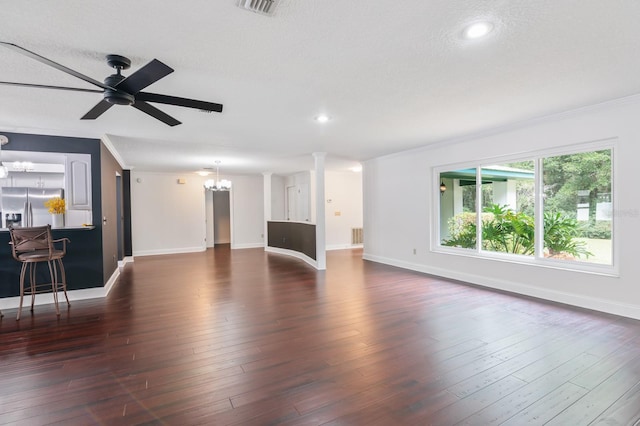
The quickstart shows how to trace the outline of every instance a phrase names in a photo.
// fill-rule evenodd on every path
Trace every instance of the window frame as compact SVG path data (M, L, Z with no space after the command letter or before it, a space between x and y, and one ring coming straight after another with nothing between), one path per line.
M499 156L488 157L481 159L432 167L432 215L431 226L432 232L431 251L438 253L543 267L611 276L619 276L618 244L619 239L616 212L618 208L616 181L616 154L617 138L604 139L552 148ZM535 252L533 256L483 250L481 238L482 204L482 185L476 185L476 248L449 247L441 245L441 209L440 202L441 196L439 186L441 173L461 169L476 168L476 182L481 182L482 168L497 164L510 163L520 161L534 161L534 198ZM544 243L543 238L543 226L544 196L543 175L541 166L543 159L551 157L584 153L603 150L611 150L611 201L613 210L611 228L612 249L611 257L612 261L611 265L591 263L579 260L552 259L543 256Z

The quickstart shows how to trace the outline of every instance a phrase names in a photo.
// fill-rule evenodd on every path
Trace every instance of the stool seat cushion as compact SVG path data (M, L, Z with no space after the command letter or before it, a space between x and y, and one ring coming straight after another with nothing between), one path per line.
M61 250L53 250L50 254L49 250L33 250L35 251L26 252L18 254L19 261L24 262L39 262L57 259L63 257L65 253Z

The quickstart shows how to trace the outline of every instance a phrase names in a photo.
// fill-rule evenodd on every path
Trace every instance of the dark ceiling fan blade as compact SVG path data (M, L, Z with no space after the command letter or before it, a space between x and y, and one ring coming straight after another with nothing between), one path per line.
M209 102L190 99L158 94L144 92L140 92L136 95L136 99L142 101L160 103L185 107L193 108L206 111L218 112L222 112L223 108L222 104L213 103Z
M160 110L149 104L143 101L136 100L132 106L149 115L159 120L172 127L181 124L181 122Z
M164 77L174 71L172 68L156 59L153 60L132 74L127 77L118 84L116 86L117 89L135 95L141 90Z
M81 118L83 120L92 120L97 118L114 105L103 99Z
M113 88L108 86L103 83L60 64L24 48L12 43L4 42L0 41L0 44L19 53L29 57L54 68L78 78L101 88L114 90Z
M59 90L76 91L82 92L101 93L105 92L102 90L89 89L69 87L59 86L55 86L35 84L0 81L0 85L4 85L24 87L34 88L55 89Z

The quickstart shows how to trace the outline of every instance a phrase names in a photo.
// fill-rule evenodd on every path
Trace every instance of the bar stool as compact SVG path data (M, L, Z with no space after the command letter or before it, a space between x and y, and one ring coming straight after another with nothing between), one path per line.
M50 225L45 226L17 228L10 228L12 255L14 259L22 263L20 278L20 303L16 319L20 319L23 301L25 293L31 295L31 312L34 308L35 294L52 291L57 315L61 315L58 304L58 291L62 290L69 307L70 305L66 290L66 277L62 259L66 253L66 244L71 240L64 238L53 240ZM51 282L37 284L36 279L36 271L37 263L47 262ZM24 280L28 268L29 282L28 288ZM62 242L62 249L57 249L53 244Z

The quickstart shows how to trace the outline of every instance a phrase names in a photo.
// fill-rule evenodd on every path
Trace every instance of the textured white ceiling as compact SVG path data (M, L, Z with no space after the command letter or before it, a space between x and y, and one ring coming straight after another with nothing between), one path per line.
M372 157L469 135L508 124L640 92L640 39L635 25L640 14L640 0L455 0L281 0L274 16L266 17L237 8L237 0L195 0L187 2L129 1L41 0L2 2L0 40L15 43L99 80L112 73L103 57L113 52L133 59L127 75L156 57L175 69L174 73L148 87L147 91L223 103L224 113L205 114L196 110L163 105L156 106L184 123L172 128L130 107L113 107L94 122L78 120L101 98L98 94L0 86L0 130L91 137L108 136L127 166L142 170L190 172L222 160L221 169L232 173L293 172L311 167L311 152L326 151L331 168L345 168ZM86 83L5 48L0 48L0 80L92 88ZM485 40L467 41L460 36L465 25L479 19L489 19L496 28ZM322 126L312 119L321 112L334 118Z

